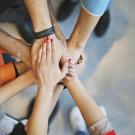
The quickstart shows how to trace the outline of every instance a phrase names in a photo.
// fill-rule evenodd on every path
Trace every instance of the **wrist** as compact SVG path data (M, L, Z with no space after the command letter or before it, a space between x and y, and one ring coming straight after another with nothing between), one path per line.
M55 34L55 31L53 27L51 27L47 29L43 29L42 31L36 32L34 33L35 37L35 39L41 39L45 37L47 37L51 35Z
M53 94L53 88L52 87L48 87L44 85L43 86L39 86L38 91L38 93L49 98L52 98Z
M76 40L75 39L75 38L70 37L67 42L68 42L68 46L69 48L78 49L82 49L83 51L83 47L82 43L81 43Z
M44 30L44 29L48 29L48 28L52 27L52 25L51 21L45 21L49 19L46 19L42 20L44 19L40 20L37 20L37 23L35 20L34 27L34 32L38 32Z
M70 84L75 82L79 80L78 76L77 75L73 77L72 80L68 81L65 81L64 84L66 87Z

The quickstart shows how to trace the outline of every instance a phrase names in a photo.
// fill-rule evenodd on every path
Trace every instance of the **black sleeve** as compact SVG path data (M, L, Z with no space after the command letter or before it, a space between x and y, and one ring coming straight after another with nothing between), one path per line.
M4 12L5 10L11 7L12 7L14 0L0 0L0 13Z

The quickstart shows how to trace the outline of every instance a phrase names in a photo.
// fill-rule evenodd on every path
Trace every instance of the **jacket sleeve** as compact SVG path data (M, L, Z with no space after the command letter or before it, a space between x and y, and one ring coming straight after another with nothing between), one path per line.
M90 14L94 16L102 16L105 11L107 8L109 4L109 2L112 0L81 0L81 4L82 8L88 12Z

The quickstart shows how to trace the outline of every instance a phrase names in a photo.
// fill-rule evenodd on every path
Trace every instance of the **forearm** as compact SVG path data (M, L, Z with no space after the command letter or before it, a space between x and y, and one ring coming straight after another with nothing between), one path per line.
M88 126L90 126L94 124L96 122L102 119L104 116L100 109L93 99L92 98L88 96L88 94L84 88L82 84L78 78L76 78L74 79L68 83L67 84L68 90L69 88L70 93L78 106L82 114L82 115L86 122Z
M52 24L55 30L55 34L58 39L61 40L62 44L62 45L66 46L66 41L64 36L58 24L54 13L53 10L50 0L48 0L48 6L51 19Z
M28 71L29 69L26 65L26 64L22 62L18 62L16 63L15 64L16 68L19 75L19 76L24 73Z
M48 90L44 90L45 88L39 88L36 98L32 114L28 124L28 125L27 129L28 127L27 134L30 135L47 135L48 127L49 112L51 104L52 96L53 98L53 93L52 89L48 88L46 88ZM46 92L47 91L49 92Z
M30 53L31 49L28 45L27 47L27 44L22 41L15 38L11 36L5 32L1 30L0 31L0 47L4 49L12 55L13 55L18 58L22 60L28 67L31 67L31 57Z
M79 17L76 24L74 29L72 33L70 38L69 39L69 45L72 44L74 48L75 47L76 49L76 47L79 48L84 48L87 41L89 37L96 25L100 17L94 16L93 16L88 13L82 8L81 8Z
M24 74L20 76L14 80L5 85L1 87L0 88L0 104L1 104L11 97L15 95L23 90L29 86L35 83L35 79L33 75L33 72L31 71L29 71Z
M25 0L25 3L31 17L33 24L35 32L38 32L51 27L52 26L49 13L48 8L47 0L33 0L35 1L31 0Z
M50 114L49 112L50 116L59 98L62 91L64 87L63 86L58 84L55 89L53 95L53 97L51 103L50 112L49 110Z

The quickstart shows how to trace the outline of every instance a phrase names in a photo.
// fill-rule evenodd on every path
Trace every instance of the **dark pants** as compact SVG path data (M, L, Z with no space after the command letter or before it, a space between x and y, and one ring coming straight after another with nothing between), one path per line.
M74 134L77 135L87 135L87 133L80 131L78 131Z
M24 23L24 22L26 19L24 18L28 17L28 13L24 3L23 0L2 0L2 2L0 2L0 22L4 23L6 22L18 24L18 25ZM6 6L5 3L8 3ZM7 2L10 1L10 3ZM16 6L19 5L19 7Z
M12 7L14 0L0 0L0 13L4 12L6 10L11 7Z

